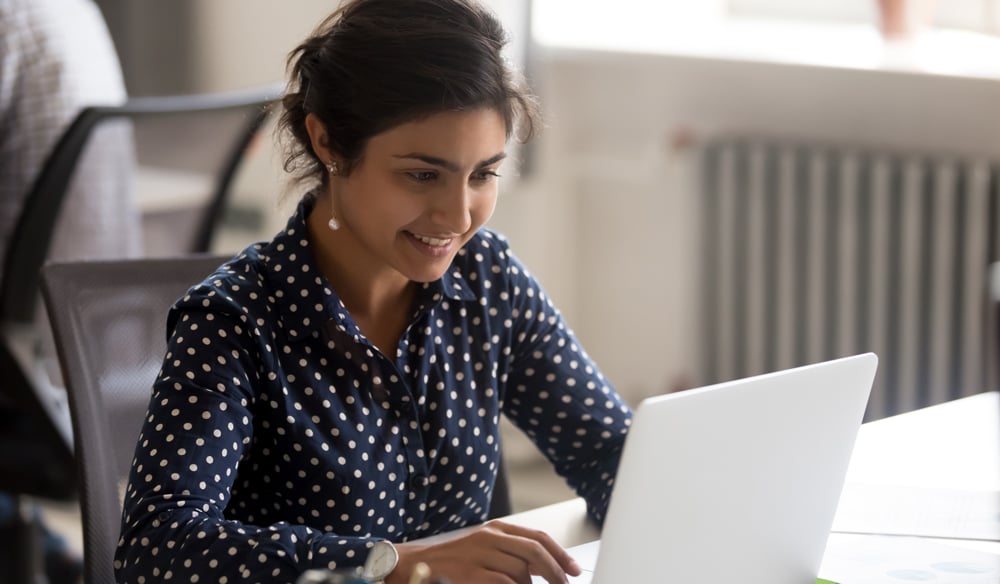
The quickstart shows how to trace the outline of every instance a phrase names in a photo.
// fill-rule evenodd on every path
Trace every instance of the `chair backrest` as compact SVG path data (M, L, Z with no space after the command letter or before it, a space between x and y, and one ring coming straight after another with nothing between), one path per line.
M40 269L49 255L57 222L64 207L67 191L75 177L79 161L101 128L114 124L126 124L133 140L138 186L152 182L176 199L179 189L199 188L205 192L203 211L193 223L192 233L173 235L180 242L173 254L209 252L213 234L220 221L238 169L251 142L263 126L281 92L279 84L261 88L226 93L132 98L119 106L90 107L83 110L65 132L50 155L25 201L16 229L8 244L0 287L0 322L29 322L34 318ZM117 159L113 163L125 165L129 162Z
M510 491L509 480L506 468L506 464L501 454L501 459L498 466L498 470L488 514L488 518L492 519L502 517L511 514L513 510L512 496Z
M138 196L146 200L150 174L158 191L176 201L181 187L194 190L200 197L188 215L174 218L164 232L174 245L173 255L207 250L248 147L265 122L272 104L282 92L279 84L238 92L131 99L119 106L87 108L80 113L53 148L24 202L13 233L8 234L0 288L0 410L20 423L0 433L0 490L56 498L74 497L72 430L60 381L49 376L55 372L47 324L38 320L39 276L45 259L109 258L136 255L139 235L134 199ZM44 460L43 466L24 462Z
M42 290L69 399L76 453L76 462L83 521L85 574L87 582L114 582L113 559L120 529L123 486L127 479L137 439L157 372L160 368L166 347L166 315L169 307L193 285L203 280L226 260L218 256L196 255L190 257L51 263L42 268Z

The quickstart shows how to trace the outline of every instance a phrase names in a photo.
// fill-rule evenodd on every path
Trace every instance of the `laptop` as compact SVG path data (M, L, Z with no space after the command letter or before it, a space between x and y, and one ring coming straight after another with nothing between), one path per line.
M569 549L586 572L572 582L602 584L632 582L669 583L811 584L816 581L856 437L866 406L877 365L877 356L869 353L646 399L637 407L625 446L600 541Z

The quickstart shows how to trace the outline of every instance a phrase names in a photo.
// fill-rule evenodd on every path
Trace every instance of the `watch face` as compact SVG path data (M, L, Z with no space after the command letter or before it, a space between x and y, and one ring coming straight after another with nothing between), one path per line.
M376 581L383 580L390 574L397 564L398 556L396 549L389 541L377 541L373 545L365 562L364 571L366 577Z

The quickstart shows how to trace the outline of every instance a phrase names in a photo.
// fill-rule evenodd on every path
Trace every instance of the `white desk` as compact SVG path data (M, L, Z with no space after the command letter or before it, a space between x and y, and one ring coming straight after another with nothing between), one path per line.
M844 491L820 574L843 584L869 584L923 581L995 584L1000 581L1000 393L990 392L865 424L859 432ZM584 502L579 498L508 516L507 521L545 530L566 548L599 538L599 532L586 518ZM957 539L970 533L987 539ZM959 570L947 574L941 569Z
M983 541L994 553L1000 553L1000 393L990 392L862 425L833 528L834 532L881 533Z

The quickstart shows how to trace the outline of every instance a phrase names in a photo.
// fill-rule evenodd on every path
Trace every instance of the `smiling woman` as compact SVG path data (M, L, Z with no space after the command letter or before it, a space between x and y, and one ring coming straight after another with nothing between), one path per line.
M350 0L293 51L281 125L287 144L286 168L306 187L295 213L273 240L250 246L179 300L169 314L170 343L139 441L126 498L117 568L120 581L186 580L291 582L307 570L363 567L366 580L405 583L418 562L451 582L528 581L532 574L557 583L580 570L551 536L500 521L486 522L500 458L500 415L522 428L582 498L595 521L602 522L632 412L591 361L541 287L512 252L506 238L484 227L495 209L500 172L511 137L529 138L536 123L535 102L503 58L504 32L491 12L471 0ZM421 544L419 539L462 527L470 530L446 543Z
M460 250L493 214L497 195L497 170L505 157L506 129L502 118L494 109L476 109L469 111L445 112L396 126L369 139L364 156L349 173L331 173L309 218L310 234L323 245L317 246L317 261L335 288L360 293L340 298L355 317L372 315L384 297L404 295L413 283L439 280ZM330 146L331 142L325 126L314 113L306 117L312 151L339 169L348 166ZM389 336L397 340L405 327L404 321ZM337 217L338 229L327 229L329 216Z
M324 186L317 193L317 202L307 221L317 263L349 312L375 346L390 355L408 323L415 284L440 280L460 250L493 214L497 195L496 171L503 159L507 132L502 118L494 109L477 109L469 111L444 112L397 126L370 138L361 161L355 164L351 173L331 172ZM331 141L324 125L314 113L306 117L312 151L338 169L348 166L330 146ZM336 217L337 229L331 229L328 217Z

